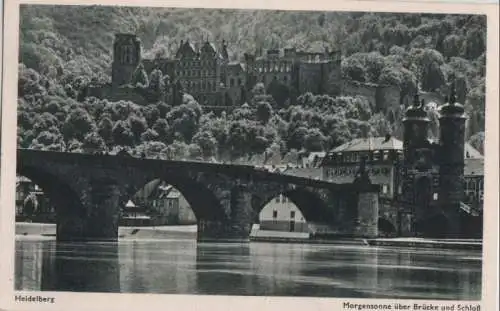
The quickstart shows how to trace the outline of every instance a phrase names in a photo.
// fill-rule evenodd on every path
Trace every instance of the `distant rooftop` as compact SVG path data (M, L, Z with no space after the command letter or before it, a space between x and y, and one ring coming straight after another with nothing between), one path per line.
M363 151L388 150L403 150L403 142L391 136L389 137L381 137L361 138L355 139L340 146L333 149L331 152Z
M482 154L470 144L469 143L465 143L464 148L464 155L465 159L482 159L484 158Z
M465 159L464 174L466 176L484 176L484 159L482 158L468 158L470 159Z

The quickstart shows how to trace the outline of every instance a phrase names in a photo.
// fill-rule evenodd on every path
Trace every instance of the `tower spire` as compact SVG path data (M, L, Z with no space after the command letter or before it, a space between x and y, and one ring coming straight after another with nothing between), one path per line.
M454 105L456 102L456 88L454 78L451 82L451 88L449 98L449 104Z

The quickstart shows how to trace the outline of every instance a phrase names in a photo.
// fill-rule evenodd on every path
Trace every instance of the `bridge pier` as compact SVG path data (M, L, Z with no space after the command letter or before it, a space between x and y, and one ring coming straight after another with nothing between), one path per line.
M118 237L118 228L119 220L121 191L119 185L114 181L107 179L90 180L87 184L87 189L82 190L79 209L74 206L68 206L62 212L58 212L57 219L57 240L62 242L73 241L117 241Z
M223 220L208 220L200 219L198 222L198 234L197 239L201 242L249 242L251 228L253 223L252 194L244 190L244 186L236 186L231 189L230 206L231 211L229 217Z
M362 192L358 194L357 211L357 217L355 222L354 235L358 237L373 238L378 237L378 217L379 219L378 192L366 191L368 192Z

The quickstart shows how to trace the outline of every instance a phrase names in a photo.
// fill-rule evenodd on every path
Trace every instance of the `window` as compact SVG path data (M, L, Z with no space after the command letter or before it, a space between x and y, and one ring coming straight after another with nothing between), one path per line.
M383 160L388 160L389 156L389 155L388 151L384 151L383 154Z
M291 211L290 214L290 218L294 219L295 217L295 211Z
M276 197L275 201L276 203L280 203L280 196Z
M434 193L433 196L433 200L438 200L438 193Z
M382 184L382 190L383 194L387 194L388 192L388 185L384 184L383 186Z
M283 195L282 197L281 195L282 201L280 202L285 203L286 203L287 199L287 197Z
M276 219L277 217L277 210L273 210L273 218Z

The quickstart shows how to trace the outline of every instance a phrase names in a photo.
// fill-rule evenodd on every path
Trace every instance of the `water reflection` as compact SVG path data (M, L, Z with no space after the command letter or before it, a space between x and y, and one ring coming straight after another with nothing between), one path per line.
M41 289L51 291L105 292L120 292L120 269L118 261L118 243L95 244L91 243L80 244L76 243L69 244L61 243L53 243L43 250L42 272L41 275Z
M142 293L248 295L337 297L476 300L481 297L481 252L463 251L389 249L368 247L262 243L234 244L197 243L193 240L149 241L121 241L117 243L57 244L53 241L19 240L16 244L16 276L15 285L17 290L37 290Z

